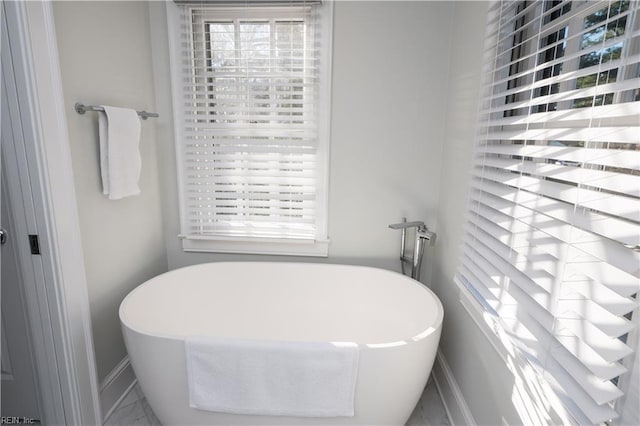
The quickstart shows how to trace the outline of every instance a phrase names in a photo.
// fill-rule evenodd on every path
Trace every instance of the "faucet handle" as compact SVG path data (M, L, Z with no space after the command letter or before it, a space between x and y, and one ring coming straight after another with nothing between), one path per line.
M437 235L435 232L428 230L426 226L422 227L417 230L417 238L422 240L426 240L428 246L434 246L435 244L436 239Z

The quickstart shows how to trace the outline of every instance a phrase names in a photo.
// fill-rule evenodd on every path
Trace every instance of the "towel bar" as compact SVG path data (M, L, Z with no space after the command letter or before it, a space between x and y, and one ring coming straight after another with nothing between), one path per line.
M81 103L75 103L75 111L79 114L83 114L87 111L104 111L104 108L100 106L85 105ZM136 111L141 118L145 120L151 117L159 117L158 113L142 111Z

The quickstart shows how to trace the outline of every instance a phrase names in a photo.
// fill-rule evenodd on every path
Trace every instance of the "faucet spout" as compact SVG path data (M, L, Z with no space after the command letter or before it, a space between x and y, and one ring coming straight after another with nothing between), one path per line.
M389 228L399 230L414 227L418 228L424 225L424 222L420 221L416 221L408 222L404 221L402 222L388 225Z

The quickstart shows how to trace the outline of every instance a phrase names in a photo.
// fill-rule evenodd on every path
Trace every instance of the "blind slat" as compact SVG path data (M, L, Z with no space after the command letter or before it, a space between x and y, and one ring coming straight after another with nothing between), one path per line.
M638 302L631 298L622 296L610 289L606 286L593 280L587 280L583 281L563 281L561 300L566 297L576 300L580 299L592 301L601 307L619 316L625 315L638 308Z
M593 233L618 242L622 245L634 246L640 243L640 233L637 232L636 225L631 222L577 207L568 203L564 203L524 191L514 191L511 187L488 180L474 180L472 184L474 190L471 194L472 200L480 202L486 205L490 204L495 209L501 212L523 212L526 216L532 212L539 213L575 226L580 229ZM479 186L484 190L478 190Z
M496 132L492 132L487 135L488 139L501 140L542 140L565 141L593 141L619 143L640 143L638 136L640 133L640 127L606 127L574 128L540 129L534 129L512 130Z
M581 184L596 188L614 192L622 193L629 196L640 197L640 175L620 176L619 173L575 167L571 168L561 164L543 163L536 163L519 159L512 159L493 157L488 157L484 159L484 167L489 166L510 171L520 172L547 178L564 181L574 184Z
M579 338L575 336L556 336L557 339L562 345L573 357L578 358L591 373L602 380L608 381L624 374L627 370L624 366L617 362L609 362L605 360ZM573 360L564 352L560 360L557 355L556 358L562 365L573 363ZM561 361L566 358L565 362Z
M550 160L570 162L630 169L635 170L640 170L640 151L634 150L608 149L565 146L533 145L486 144L479 148L479 153L493 154L512 155Z

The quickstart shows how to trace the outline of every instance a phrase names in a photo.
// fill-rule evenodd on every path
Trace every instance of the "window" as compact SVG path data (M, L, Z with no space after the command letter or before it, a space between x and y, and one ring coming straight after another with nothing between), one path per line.
M486 318L494 331L539 373L579 424L599 423L616 418L621 410L619 402L627 391L631 364L638 346L638 294L640 290L640 36L638 2L624 1L497 1L491 9L489 26L493 41L485 59L487 72L470 193L470 200L463 255L456 279L461 288L463 304Z
M181 234L186 251L204 251L327 256L327 176L328 160L331 5L300 1L273 4L240 1L240 6L228 6L234 2L169 4L173 46L172 66L180 193Z

